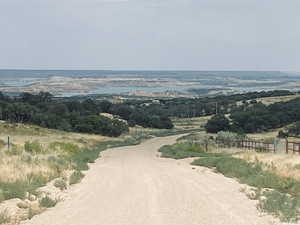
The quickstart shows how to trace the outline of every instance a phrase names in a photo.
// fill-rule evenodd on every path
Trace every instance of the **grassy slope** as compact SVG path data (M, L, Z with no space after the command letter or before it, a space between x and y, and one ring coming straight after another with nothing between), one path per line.
M134 128L127 134L117 138L105 137L97 135L71 133L54 130L50 130L35 126L20 124L10 124L1 122L0 128L0 202L3 207L7 204L8 208L13 207L18 208L17 205L13 206L14 203L9 203L10 199L18 198L24 200L20 206L23 211L20 215L16 213L10 218L11 214L4 210L0 210L0 225L4 221L11 220L16 224L21 220L28 218L29 219L35 215L41 213L45 208L55 206L57 199L52 199L48 196L40 195L37 191L40 187L52 185L58 190L63 191L71 185L78 183L85 176L81 171L89 169L89 163L93 163L99 156L100 153L108 148L139 144L142 140L156 136L162 136L172 134L177 132L177 130L162 130L138 128ZM11 142L11 146L8 150L7 141L7 136L10 136ZM38 199L31 201L28 204L28 199Z

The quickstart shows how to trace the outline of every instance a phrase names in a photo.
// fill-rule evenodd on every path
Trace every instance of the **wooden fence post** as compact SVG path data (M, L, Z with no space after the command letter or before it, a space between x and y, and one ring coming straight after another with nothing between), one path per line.
M10 148L10 136L8 136L7 141L8 151Z

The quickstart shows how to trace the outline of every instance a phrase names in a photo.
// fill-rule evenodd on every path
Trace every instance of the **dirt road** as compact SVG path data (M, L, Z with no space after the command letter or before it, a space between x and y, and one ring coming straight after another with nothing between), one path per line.
M255 202L250 200L239 190L241 186L233 180L214 173L205 168L194 169L184 161L159 158L157 151L160 146L173 143L177 136L149 140L140 145L131 147L123 147L102 152L102 157L91 167L83 181L72 189L68 199L60 203L54 208L48 210L42 214L22 223L28 225L266 225L275 224L270 216L261 216L256 209Z

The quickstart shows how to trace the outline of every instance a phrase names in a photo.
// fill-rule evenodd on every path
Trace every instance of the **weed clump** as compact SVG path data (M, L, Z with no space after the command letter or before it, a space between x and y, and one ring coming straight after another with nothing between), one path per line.
M49 145L49 149L52 150L65 153L68 154L75 154L80 151L80 149L76 144L60 142L54 142Z
M70 163L68 159L64 155L58 156L49 156L47 159L49 166L55 170L57 174L60 174L65 170L69 169L70 165Z
M32 141L34 142L27 141L26 143L25 141L24 147L25 151L32 154L38 154L42 152L43 150L43 149L41 145L38 141Z
M41 175L34 174L30 174L23 180L19 180L15 182L8 183L4 183L4 182L0 183L0 187L2 198L3 200L7 200L15 198L25 199L26 195L26 192L32 193L38 188L43 186L49 181L55 177L48 177Z
M55 206L56 206L56 205L58 202L58 200L54 200L47 196L45 197L43 197L39 202L40 206L44 208L51 208Z
M72 185L80 182L84 176L84 174L80 171L74 171L70 177L69 182L70 185Z
M54 186L62 191L67 189L67 184L65 180L61 179L57 179L56 181L55 179Z
M193 144L189 143L176 143L178 144L170 145L166 145L160 148L159 151L159 152L163 153L161 155L161 157L168 158L180 159L192 157L198 157L217 156L223 156L226 154L222 153L210 153L206 152L204 148L198 145Z
M258 209L262 211L273 215L278 217L281 221L288 222L295 222L298 220L299 216L299 209L300 201L298 198L294 198L291 196L287 194L281 193L275 190L271 190L273 191L266 191L262 193L262 197L259 202L258 207Z

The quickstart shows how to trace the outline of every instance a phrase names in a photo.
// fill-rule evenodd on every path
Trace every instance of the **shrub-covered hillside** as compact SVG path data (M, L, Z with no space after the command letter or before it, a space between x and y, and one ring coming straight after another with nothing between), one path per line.
M270 105L266 105L255 101L249 102L251 103L246 102L238 107L231 111L229 116L227 117L221 114L215 116L210 120L208 122L205 129L209 132L215 133L222 130L230 130L235 132L244 133L253 133L262 132L282 127L298 121L300 120L300 98L297 98L286 102L278 102Z
M25 123L37 125L42 127L67 131L99 134L109 136L118 136L125 132L128 132L128 123L123 120L127 120L131 126L140 125L144 127L161 128L169 129L174 127L171 121L168 117L161 114L155 113L147 113L141 110L136 109L132 106L124 104L113 104L107 101L98 101L90 99L87 99L83 101L73 100L66 98L60 99L54 98L51 94L42 92L38 94L23 93L18 97L9 97L0 93L0 120L16 123ZM99 114L105 112L115 114L114 118L108 118Z

